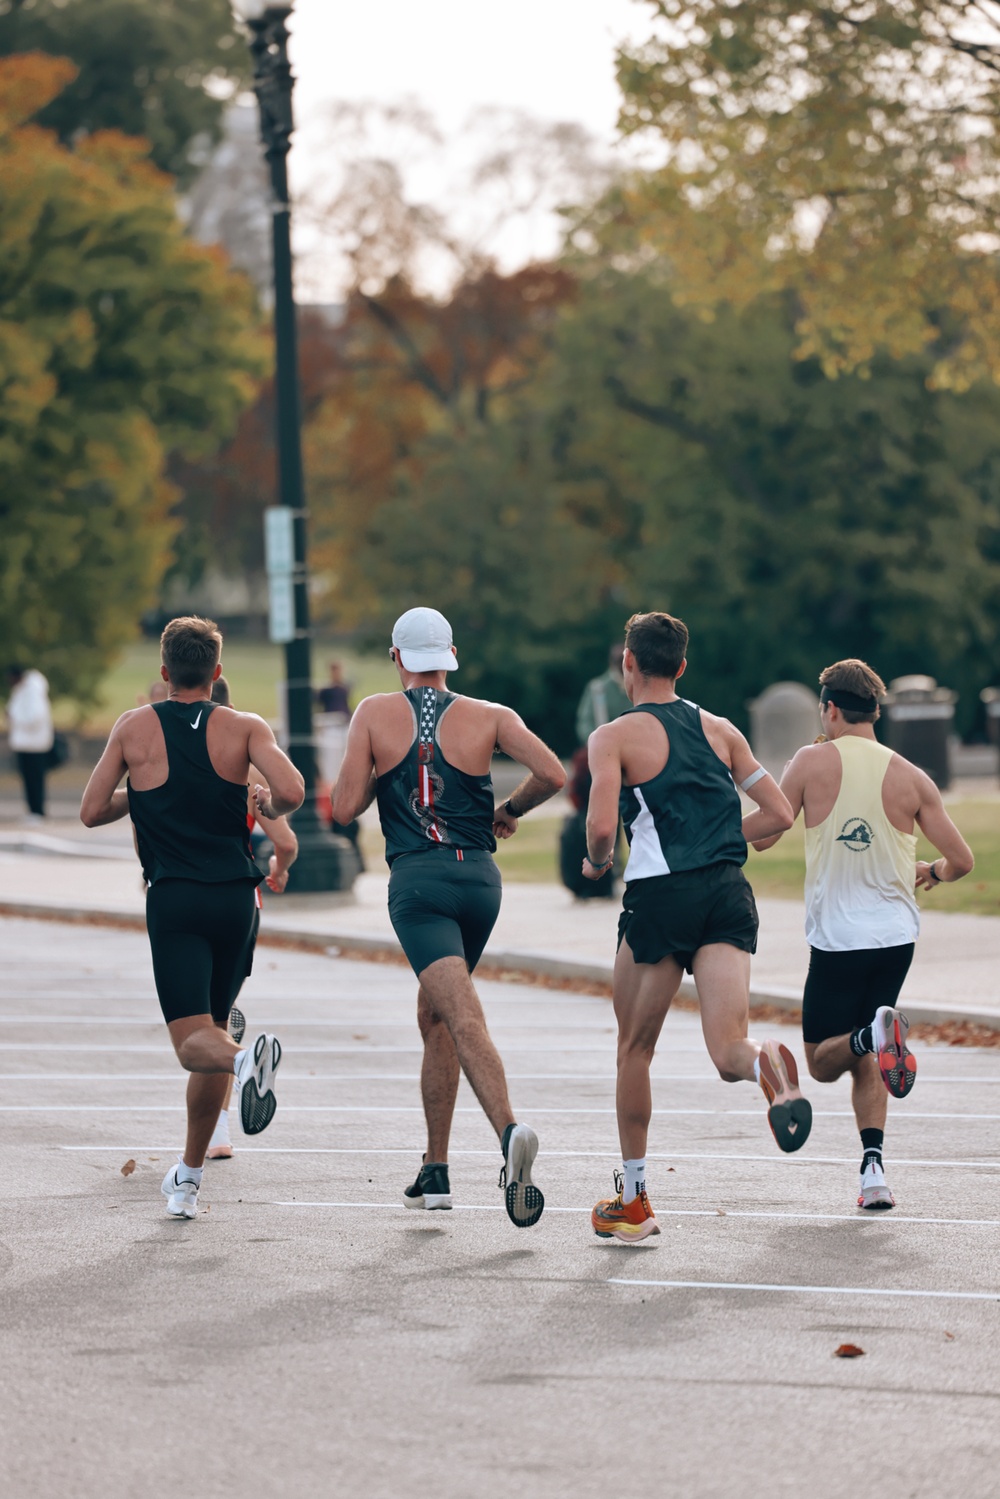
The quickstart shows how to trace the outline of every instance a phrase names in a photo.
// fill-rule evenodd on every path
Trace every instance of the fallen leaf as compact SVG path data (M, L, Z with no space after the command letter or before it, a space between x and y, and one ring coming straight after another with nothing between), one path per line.
M865 1351L857 1345L846 1343L839 1346L835 1351L834 1356L842 1358L855 1358L860 1356L864 1356Z
M726 1211L722 1209L717 1209L717 1216L726 1216Z
M158 1162L160 1158L156 1157L150 1157L147 1159L151 1162Z
M945 1331L944 1335L945 1339L949 1341L955 1341L955 1336L953 1333Z
M671 1172L675 1172L675 1168L671 1167L666 1169L668 1170L667 1171L673 1173Z
M121 1174L125 1177L130 1176L136 1169L136 1163L134 1159L128 1159L121 1168Z

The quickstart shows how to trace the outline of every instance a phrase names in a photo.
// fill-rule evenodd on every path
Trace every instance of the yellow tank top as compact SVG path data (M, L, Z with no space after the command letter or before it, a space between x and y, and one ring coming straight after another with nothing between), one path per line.
M842 763L842 781L834 807L822 823L806 830L806 936L810 945L826 952L890 947L913 943L919 932L919 912L914 893L917 835L902 833L890 823L882 807L882 784L893 752L873 740L845 735L834 742Z

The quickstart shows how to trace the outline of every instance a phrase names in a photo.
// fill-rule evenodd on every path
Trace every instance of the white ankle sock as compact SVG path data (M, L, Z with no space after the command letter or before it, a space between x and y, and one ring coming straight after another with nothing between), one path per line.
M228 1113L224 1108L220 1113L210 1141L210 1146L231 1143L229 1129Z
M645 1158L623 1161L624 1174L623 1203L627 1203L635 1199L645 1187L646 1164Z
M180 1157L178 1162L177 1175L179 1181L189 1180L200 1186L203 1174L203 1167L197 1168L189 1166L184 1162L183 1157Z
M234 1059L233 1066L234 1074L238 1075L242 1059L246 1052L246 1047L236 1052Z
M754 1076L755 1080L759 1085L760 1081L760 1054L758 1053L754 1060Z

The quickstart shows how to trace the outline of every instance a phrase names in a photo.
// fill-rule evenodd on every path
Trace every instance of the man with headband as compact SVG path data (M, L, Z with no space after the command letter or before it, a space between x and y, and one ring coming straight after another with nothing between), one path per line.
M827 667L820 675L822 740L799 750L787 766L780 784L795 813L804 812L806 859L806 935L812 949L801 1014L806 1057L813 1078L831 1083L848 1071L852 1074L852 1099L863 1150L858 1206L868 1210L891 1209L895 1201L885 1181L882 1156L888 1097L906 1098L916 1079L916 1062L906 1046L908 1020L895 1006L913 956L920 918L913 887L928 889L962 878L973 869L973 855L945 810L939 790L926 773L877 742L874 728L885 687L879 676L863 661L849 658ZM916 826L942 856L930 863L916 860ZM753 843L759 851L776 843L781 834Z

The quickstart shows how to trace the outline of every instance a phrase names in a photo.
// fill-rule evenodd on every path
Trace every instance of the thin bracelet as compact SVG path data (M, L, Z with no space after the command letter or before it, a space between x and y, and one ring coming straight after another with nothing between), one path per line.
M599 863L593 860L588 852L585 856L592 869L597 870L604 870L611 866L613 862L614 855L612 851L605 860Z

